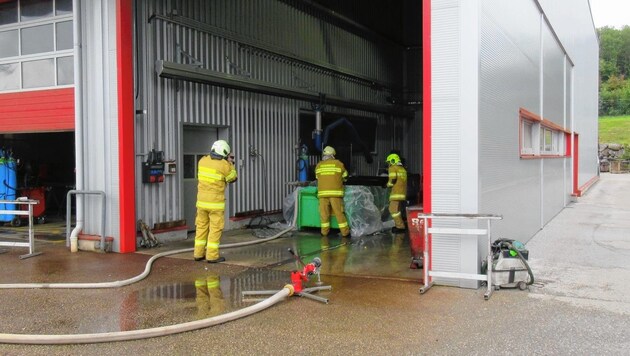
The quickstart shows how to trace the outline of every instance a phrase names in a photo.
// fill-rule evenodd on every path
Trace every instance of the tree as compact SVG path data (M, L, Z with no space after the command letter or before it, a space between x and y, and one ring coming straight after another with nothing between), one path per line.
M614 116L630 114L630 82L628 79L630 76L630 26L625 26L620 30L609 27L604 27L597 30L600 44L600 115L609 115Z

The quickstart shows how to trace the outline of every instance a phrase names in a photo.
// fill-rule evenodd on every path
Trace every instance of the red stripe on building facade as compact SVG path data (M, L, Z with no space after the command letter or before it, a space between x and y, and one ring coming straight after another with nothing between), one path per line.
M133 32L132 21L132 2L128 0L116 0L116 30L117 66L118 117L119 178L120 230L119 234L120 242L120 253L134 252L136 248L135 194L134 141L134 109L133 86L133 67L132 36Z
M422 19L423 75L423 133L422 137L423 147L423 213L430 213L432 210L432 171L431 167L432 163L431 157L432 153L431 147L432 141L432 127L431 123L432 113L432 102L431 98L432 94L431 55L431 0L423 0L422 11ZM425 247L429 253L429 268L433 269L432 262L431 248L432 242L429 236L428 243Z
M423 0L422 28L423 66L423 135L422 139L423 145L423 209L424 213L431 213L431 191L432 179L431 172L431 152L432 136L431 131L432 127L431 122L432 109L431 90L431 13L431 0Z

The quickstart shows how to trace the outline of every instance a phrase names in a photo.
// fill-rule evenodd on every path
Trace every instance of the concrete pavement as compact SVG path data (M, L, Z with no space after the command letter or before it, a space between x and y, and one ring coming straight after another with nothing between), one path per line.
M531 266L538 282L529 291L497 290L487 302L483 297L484 289L472 290L436 286L423 295L419 294L420 283L412 277L404 279L358 273L333 273L321 276L324 282L333 286L333 291L321 293L332 301L328 305L293 297L255 315L217 326L175 335L142 340L101 344L47 346L0 344L0 354L165 355L225 355L273 354L326 355L435 355L627 355L630 348L630 298L628 283L630 264L630 175L604 174L585 196L564 210L527 243ZM209 311L195 296L194 280L219 274L227 311L245 306L239 299L238 290L271 287L289 278L286 270L230 264L211 265L191 261L189 256L159 259L148 278L128 287L105 290L0 290L1 333L42 334L86 333L163 326L197 319L200 311ZM69 254L61 244L43 245L44 255L21 261L16 257L24 251L13 250L0 256L0 283L45 280L49 282L70 281L117 280L131 277L140 272L149 256L141 254L128 255L85 253ZM357 260L379 261L374 256L391 256L392 244L352 244L360 253L335 249L329 251L331 262L345 252L344 266Z

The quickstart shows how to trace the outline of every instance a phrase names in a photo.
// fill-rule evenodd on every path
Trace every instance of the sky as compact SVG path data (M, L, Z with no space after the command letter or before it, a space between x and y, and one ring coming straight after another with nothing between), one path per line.
M589 0L590 2L594 23L596 28L605 27L603 26L613 27L620 29L625 25L630 26L630 0Z

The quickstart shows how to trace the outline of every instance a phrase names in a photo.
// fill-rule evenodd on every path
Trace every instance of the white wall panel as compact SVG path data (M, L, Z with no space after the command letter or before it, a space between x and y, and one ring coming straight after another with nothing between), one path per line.
M573 131L579 132L579 187L598 175L597 153L598 147L598 115L599 53L599 45L591 14L589 0L538 0L553 29L574 66L573 99Z
M565 87L564 78L565 74L564 65L564 58L565 54L550 29L546 21L542 28L543 66L543 110L541 114L544 118L549 120L561 126L564 124L564 103Z
M507 7L503 1L482 1L480 48L480 105L479 109L480 171L480 199L479 204L481 212L500 214L505 218L493 225L495 237L513 238L524 241L530 238L540 227L541 188L540 169L540 161L520 160L519 141L519 108L524 108L533 112L540 111L540 35L541 15L533 3L526 1L512 3Z
M544 180L543 199L543 224L546 224L564 208L566 195L564 191L564 164L565 158L559 158L555 159L547 159L543 161Z
M116 12L115 1L109 0L81 1L82 39L83 93L83 133L83 146L84 190L97 190L104 191L107 197L105 231L106 236L117 236L119 232L119 189L118 134L117 76L116 49ZM84 196L84 228L82 234L101 235L101 198L97 196ZM114 238L113 251L119 251L120 241Z

